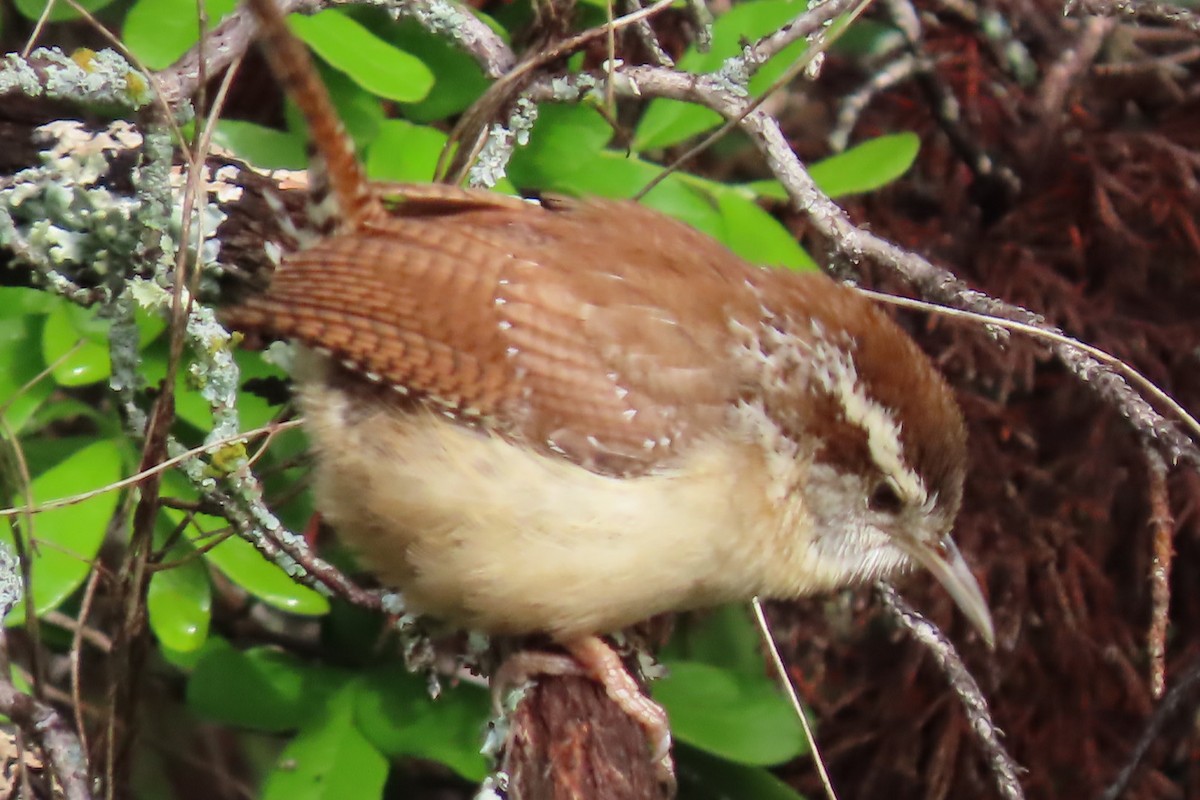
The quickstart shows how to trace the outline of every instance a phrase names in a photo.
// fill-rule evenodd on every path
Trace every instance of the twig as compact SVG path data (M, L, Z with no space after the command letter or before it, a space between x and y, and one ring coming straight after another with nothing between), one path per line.
M674 67L674 61L664 49L648 20L642 19L635 24L633 29L639 40L646 49L651 59L659 66L670 68ZM631 11L637 11L643 8L641 0L626 0L628 6Z
M985 700L975 680L962 662L952 645L936 626L906 603L890 585L879 583L876 588L888 612L921 643L928 649L963 705L972 731L982 746L991 768L999 793L1007 800L1023 800L1024 796L1017 776L1019 769L1008 754L1000 740L1001 733L992 720Z
M957 154L980 180L991 182L1001 189L1002 196L1009 198L1016 197L1020 190L1020 181L1011 168L997 162L995 157L984 148L964 123L958 99L933 69L918 69L914 73L918 85L926 97L932 114ZM901 32L911 53L923 66L931 61L924 50L924 34L919 15L910 0L883 0L892 18Z
M860 287L857 291L880 302L907 308L920 309L952 318L971 319L984 325L1022 333L1048 342L1061 344L1076 348L1117 372L1143 390L1153 399L1167 408L1178 421L1191 430L1196 437L1200 439L1200 422L1172 397L1129 364L1101 349L1055 331L991 315L942 306L920 300L882 293Z
M852 132L862 113L873 98L884 91L897 85L910 78L918 72L928 70L929 66L926 61L911 54L906 54L893 60L871 74L867 81L851 92L843 96L839 104L835 123L828 136L831 148L836 151L842 151L847 147Z
M558 41L544 49L529 55L491 85L456 122L448 137L435 169L435 179L457 185L467 178L476 159L484 149L487 141L487 130L495 112L507 104L540 69L581 49L590 42L610 36L617 30L649 19L670 7L674 0L657 0L652 5L644 7L611 21ZM494 163L485 167L485 174L498 171ZM613 80L605 80L604 86L612 86ZM610 63L608 68L610 72L616 68Z
M808 721L805 711L776 644L759 598L755 596L750 604L773 667L801 724L805 737L809 744L813 760L823 787L829 800L837 800L837 796L823 759L820 753L814 733Z
M1155 699L1161 699L1165 688L1165 654L1167 630L1169 622L1170 588L1170 577L1173 555L1173 543L1174 521L1170 509L1167 483L1168 469L1160 454L1148 447L1145 451L1149 470L1150 525L1153 531L1153 551L1150 578L1152 602L1151 622L1147 637L1151 691Z
M119 481L113 482L89 491L45 502L29 508L17 507L0 509L0 518L23 514L27 511L33 514L80 503L98 495L135 485L148 478L200 455L218 450L227 446L238 444L261 435L270 435L287 429L299 427L302 423L301 418L278 423L274 423L186 450Z
M1109 788L1100 796L1100 800L1117 800L1128 786L1136 770L1167 722L1179 709L1192 691L1200 687L1200 659L1197 659L1191 666L1180 674L1178 683L1169 690L1147 723L1133 750L1128 763L1124 766Z
M1037 105L1040 114L1047 119L1056 120L1063 116L1066 96L1071 87L1095 60L1105 40L1116 25L1115 19L1102 17L1087 18L1074 44L1060 53L1058 59L1047 71L1040 90Z
M641 200L671 174L722 139L748 116L758 110L776 93L802 74L811 79L816 77L824 60L825 52L869 6L873 0L850 0L839 20L833 14L826 19L825 15L842 9L841 0L828 0L784 27L790 35L798 36L807 30L808 48L761 95L745 104L737 115L728 117L724 123L671 162L633 196L633 200ZM741 57L729 59L713 76L717 81L729 83L726 89L739 96L746 95L750 78L765 61L756 60L761 57L769 58L772 53L769 47L757 49L751 47L746 49ZM836 18L838 25L830 24Z
M1153 20L1167 23L1184 28L1195 33L1200 33L1200 16L1193 10L1156 0L1068 0L1064 11L1069 14L1077 10L1088 14L1108 16L1120 16Z
M726 74L743 71L748 77L760 66L794 42L811 36L824 28L827 24L854 7L857 0L825 0L808 7L789 22L745 48L740 56L727 62L719 71Z
M42 749L46 763L61 787L65 800L90 800L86 762L83 751L70 727L53 708L17 690L6 677L0 677L0 711L20 727L21 731Z

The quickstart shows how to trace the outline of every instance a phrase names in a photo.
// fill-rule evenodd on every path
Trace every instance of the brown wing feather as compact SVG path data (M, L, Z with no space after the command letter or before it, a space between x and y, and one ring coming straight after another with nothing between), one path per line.
M370 221L352 234L328 239L285 259L267 292L226 313L231 324L324 348L355 371L459 410L483 415L498 432L608 474L642 473L662 463L698 432L714 424L740 388L728 351L717 340L729 316L758 314L746 283L754 269L693 230L631 203L554 201L544 207L486 193L443 187L378 187L394 216ZM659 269L644 267L653 258Z

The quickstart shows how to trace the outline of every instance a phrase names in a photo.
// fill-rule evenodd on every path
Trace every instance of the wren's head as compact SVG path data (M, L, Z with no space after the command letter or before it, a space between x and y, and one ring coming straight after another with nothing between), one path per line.
M931 571L988 641L993 637L990 617L977 584L949 535L960 505L967 457L965 427L950 388L911 339L871 303L844 286L831 293L827 280L814 276L811 286L802 281L780 281L760 293L764 316L747 349L763 393L743 401L738 410L760 430L771 430L780 476L795 472L784 464L801 464L802 478L775 484L798 495L810 528L808 575L820 576L830 588L850 582L883 578L915 563Z

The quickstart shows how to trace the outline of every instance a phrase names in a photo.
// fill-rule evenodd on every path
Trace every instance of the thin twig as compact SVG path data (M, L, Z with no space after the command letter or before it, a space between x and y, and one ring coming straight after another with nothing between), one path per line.
M1200 659L1198 659L1179 675L1178 682L1167 693L1147 723L1130 756L1129 760L1105 792L1101 795L1100 800L1117 800L1125 791L1149 749L1171 717L1183 706L1184 702L1193 691L1200 688Z
M1117 24L1114 19L1102 17L1092 17L1085 20L1082 29L1073 45L1063 50L1053 65L1047 70L1040 89L1037 104L1039 112L1042 116L1055 122L1064 115L1067 105L1065 101L1069 90L1094 61L1108 36ZM1052 128L1058 128L1056 123Z
M779 651L764 612L760 599L756 595L751 602L751 607L768 653L779 680L799 720L811 750L812 758L827 796L831 800L837 800L837 796L817 744L815 734L808 721L806 713Z
M26 502L17 510L22 519L23 525L14 520L10 524L13 548L17 557L26 612L24 622L26 631L31 643L30 652L30 666L33 678L32 687L35 697L42 698L45 684L45 664L42 655L39 617L36 611L33 588L33 559L37 552L35 525L31 508L34 501L31 475L21 441L5 419L0 415L0 438L9 443L19 482L19 489Z
M1174 551L1172 539L1175 525L1170 508L1167 482L1168 472L1167 466L1158 451L1146 448L1145 452L1149 471L1150 524L1153 532L1153 549L1150 578L1152 603L1151 622L1147 636L1151 691L1155 699L1161 699L1165 688L1165 656L1170 600L1170 576Z
M737 115L728 117L725 122L667 165L639 190L631 199L640 200L669 176L722 139L748 116L761 108L763 104L802 73L819 64L826 50L867 8L873 0L827 0L780 29L788 34L780 40L807 35L809 42L806 51L792 64L759 96L744 106ZM723 77L737 75L740 80L747 83L751 75L776 52L772 46L747 48L742 57L728 61L717 74ZM838 26L827 25L842 14Z
M90 800L86 762L83 751L70 727L53 708L17 690L5 676L0 676L0 711L20 727L21 731L40 747L44 754L47 765L62 789L63 797L67 800Z
M906 603L890 585L879 583L876 588L888 612L930 652L961 702L968 718L970 729L982 746L991 768L999 794L1007 800L1023 800L1024 796L1017 776L1019 769L1008 754L1000 740L1001 733L991 718L986 701L977 683L965 666L950 642L935 625Z
M286 422L274 423L195 447L123 479L86 492L57 499L31 507L29 511L34 514L79 503L101 494L131 486L196 456L263 435L288 428L296 428L302 425L302 419L294 419ZM24 513L26 508L10 508L0 509L0 517L12 516Z
M199 44L188 51L171 66L157 74L158 91L169 106L174 107L197 91L203 74L218 74L246 52L258 32L253 15L240 5L209 32L206 46L202 49ZM402 2L375 0L371 4L382 6L416 20L433 33L447 37L474 58L488 77L499 78L510 69L515 60L511 50L498 35L481 20L447 0L409 0ZM315 12L323 8L344 4L335 0L316 2L309 0L280 0L281 11L284 15L300 10ZM455 20L451 27L447 21L451 19Z
M42 10L20 54L22 58L28 58L55 8L57 4L57 0L48 0Z
M988 325L1026 334L1032 337L1076 348L1120 373L1170 410L1173 415L1200 438L1200 422L1171 396L1129 364L1099 348L1054 330L993 315L942 306L916 299L897 296L861 288L859 292L878 301L902 307L921 309L952 318L970 319Z
M1181 27L1194 33L1200 33L1200 16L1193 10L1157 0L1069 0L1064 11L1071 13L1077 9L1088 14L1148 19L1167 23Z

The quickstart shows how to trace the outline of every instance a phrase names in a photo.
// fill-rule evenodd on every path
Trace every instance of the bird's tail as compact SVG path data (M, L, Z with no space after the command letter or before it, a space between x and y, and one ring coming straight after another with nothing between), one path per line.
M271 68L285 91L299 107L308 127L310 216L319 233L325 235L353 228L366 219L382 214L380 202L372 193L365 173L358 160L353 143L341 121L303 43L289 29L276 0L244 0L258 22L260 46Z

